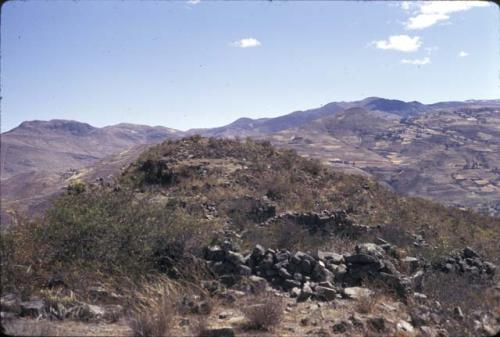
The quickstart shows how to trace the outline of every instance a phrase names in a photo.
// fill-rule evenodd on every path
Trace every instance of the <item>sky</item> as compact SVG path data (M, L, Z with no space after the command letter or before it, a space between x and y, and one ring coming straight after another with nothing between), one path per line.
M73 119L100 127L123 122L171 127L182 130L225 125L241 117L257 118L278 116L298 110L314 108L333 101L351 101L373 96L430 103L439 101L500 98L500 23L499 8L491 2L344 1L190 1L10 1L3 4L1 12L1 103L1 131L10 130L26 120Z

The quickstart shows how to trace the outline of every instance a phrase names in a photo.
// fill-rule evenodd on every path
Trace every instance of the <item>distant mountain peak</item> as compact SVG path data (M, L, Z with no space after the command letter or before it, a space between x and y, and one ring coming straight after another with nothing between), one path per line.
M72 120L55 119L47 121L36 120L30 121L26 121L22 123L16 128L12 130L24 130L37 131L41 132L45 130L45 131L58 132L68 133L72 135L79 136L87 135L97 129L89 124Z
M363 106L366 108L372 110L377 110L396 114L405 117L427 111L428 109L425 105L417 101L407 102L399 100L392 99L378 98L374 98L369 100L370 101Z

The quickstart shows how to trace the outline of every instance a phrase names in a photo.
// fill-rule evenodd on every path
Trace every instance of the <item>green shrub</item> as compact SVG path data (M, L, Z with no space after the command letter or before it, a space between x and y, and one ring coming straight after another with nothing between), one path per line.
M125 189L114 191L100 189L87 193L63 195L47 213L43 220L25 222L4 235L1 242L2 266L14 274L2 276L8 284L16 286L15 281L26 277L25 270L30 270L31 275L45 280L57 271L86 273L102 273L111 277L125 275L133 279L152 272L159 272L178 277L182 274L191 275L189 268L195 268L191 257L201 254L201 247L208 242L211 233L215 228L213 224L194 217L181 208L164 208L136 198L132 192Z
M69 194L80 194L85 192L86 190L86 184L83 182L79 181L75 181L68 185L66 189Z

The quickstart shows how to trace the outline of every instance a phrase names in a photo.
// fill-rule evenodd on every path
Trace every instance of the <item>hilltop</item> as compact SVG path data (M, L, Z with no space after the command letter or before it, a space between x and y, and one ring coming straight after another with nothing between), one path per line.
M301 157L292 150L278 150L266 141L220 139L196 137L169 140L147 149L112 181L99 181L90 184L74 180L40 220L20 222L2 237L2 259L3 309L7 303L20 305L20 316L58 317L65 320L115 321L121 334L128 334L126 324L138 335L159 323L172 334L194 333L201 336L250 336L255 329L290 336L312 333L327 336L338 333L351 336L401 334L411 337L423 332L430 336L449 331L456 335L489 334L497 328L493 319L499 304L494 288L500 224L498 219L442 206L422 199L400 197L370 178L333 171L318 160ZM168 321L154 321L158 314L167 315ZM474 325L474 315L479 315L482 323ZM261 311L269 313L267 320L257 314ZM54 326L63 329L66 323ZM437 299L441 307L433 306Z

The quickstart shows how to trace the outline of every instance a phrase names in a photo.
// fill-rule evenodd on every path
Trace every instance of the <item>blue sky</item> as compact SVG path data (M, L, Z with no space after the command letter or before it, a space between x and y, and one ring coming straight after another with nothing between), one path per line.
M187 1L12 1L3 4L1 18L1 130L6 131L26 120L73 119L100 126L124 122L166 126L181 129L221 126L243 116L253 118L277 116L297 110L317 107L332 101L357 100L369 96L377 96L430 103L438 101L500 98L500 20L498 7L492 3L455 2L451 3L416 2L266 1Z

